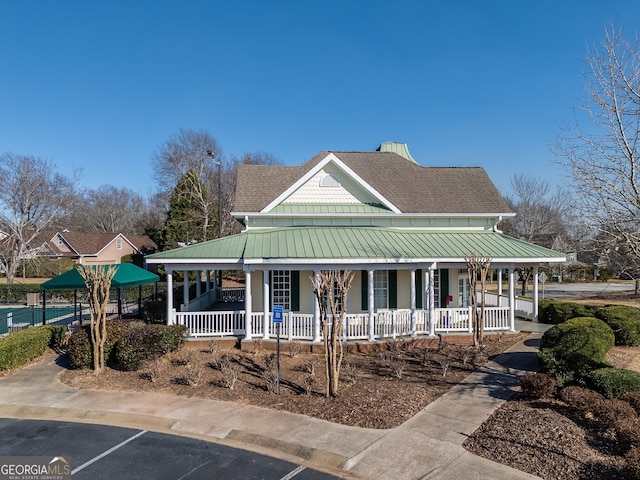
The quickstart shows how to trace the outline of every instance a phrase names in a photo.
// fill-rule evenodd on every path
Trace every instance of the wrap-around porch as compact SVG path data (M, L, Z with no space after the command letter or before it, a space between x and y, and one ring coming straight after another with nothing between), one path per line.
M444 269L438 270L435 265L430 268L404 270L402 275L409 278L406 288L398 290L399 299L395 308L376 308L376 288L374 284L374 269L362 270L361 300L365 311L360 311L348 302L341 337L346 341L372 341L421 336L434 336L445 333L473 333L472 314L468 296L457 289L464 289L464 278L459 277L458 285L445 292L438 292L443 289ZM167 323L186 325L190 337L234 337L248 340L259 338L266 340L277 337L277 328L272 317L272 307L274 303L274 270L245 270L245 288L222 288L215 270L195 270L200 281L195 282L195 295L189 293L188 270L181 270L185 279L182 302L178 305L172 294L174 270L168 269ZM515 317L522 316L537 321L538 285L538 267L534 265L533 286L533 301L524 301L515 296L515 267L511 264L507 270L507 293L502 292L503 268L497 268L497 292L487 295L484 312L486 332L515 332ZM317 302L313 299L307 301L307 308L286 308L283 321L280 325L280 337L289 340L323 341ZM461 265L448 265L460 269ZM310 270L310 275L319 270ZM479 299L481 293L475 292ZM312 295L305 289L306 295Z

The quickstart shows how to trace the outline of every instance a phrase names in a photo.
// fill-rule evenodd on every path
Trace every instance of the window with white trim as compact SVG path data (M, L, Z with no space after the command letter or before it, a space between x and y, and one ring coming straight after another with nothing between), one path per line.
M272 273L271 289L272 303L274 305L282 306L284 311L291 311L291 272L288 270L274 270Z
M434 273L433 279L434 285L434 308L440 308L440 270L435 268Z
M375 270L373 273L374 301L374 310L383 309L388 309L388 296L389 276L387 270Z
M122 248L122 239L121 237L117 237L116 240L116 248L117 250L121 250Z

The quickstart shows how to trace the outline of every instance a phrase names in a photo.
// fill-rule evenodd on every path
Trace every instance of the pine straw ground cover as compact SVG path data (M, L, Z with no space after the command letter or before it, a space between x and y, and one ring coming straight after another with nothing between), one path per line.
M267 344L257 340L244 345L242 349L222 348L220 341L189 343L181 349L150 362L138 371L124 372L107 368L101 375L95 376L91 370L65 370L60 380L72 387L86 389L162 392L168 394L236 402L298 413L346 425L383 429L395 427L410 418L495 355L501 353L527 334L488 335L484 350L477 354L468 340L453 342L451 338L420 343L397 341L376 345L367 352L358 352L347 346L342 368L339 395L333 399L324 397L324 360L322 354L302 353L305 344L298 342L281 345L280 366L281 371L280 394L276 394L275 357L273 341Z

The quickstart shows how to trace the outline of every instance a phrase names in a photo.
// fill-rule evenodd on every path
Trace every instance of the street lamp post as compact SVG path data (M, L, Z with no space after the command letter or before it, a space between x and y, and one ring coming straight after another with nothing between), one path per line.
M217 167L218 181L218 238L222 238L222 216L221 193L221 160L216 160Z
M212 150L207 150L207 155L211 157L215 162L217 166L217 177L218 189L217 196L218 222L218 238L222 238L222 216L221 193L221 161L215 158L215 156ZM222 277L221 273L217 275L218 279L218 287L221 288L222 286Z

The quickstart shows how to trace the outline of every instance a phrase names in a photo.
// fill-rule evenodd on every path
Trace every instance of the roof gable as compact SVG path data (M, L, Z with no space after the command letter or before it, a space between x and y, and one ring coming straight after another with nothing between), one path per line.
M342 167L367 191L385 202L379 202L394 211L411 214L510 214L511 210L482 167L425 167L414 163L392 152L321 152L303 165L296 167L284 166L240 165L238 172L234 211L240 213L268 211L283 202L304 185L328 163L327 158Z
M399 209L365 181L355 172L341 161L335 154L329 153L325 158L311 168L300 178L265 207L261 212L266 213L283 204L380 204L392 211L400 213Z
M132 246L136 250L143 253L148 253L157 249L157 245L148 237L144 235L143 236L135 235L128 237L120 233L76 233L65 231L56 233L54 238L57 243L57 238L62 242L73 252L79 255L97 255L111 244L118 238Z

